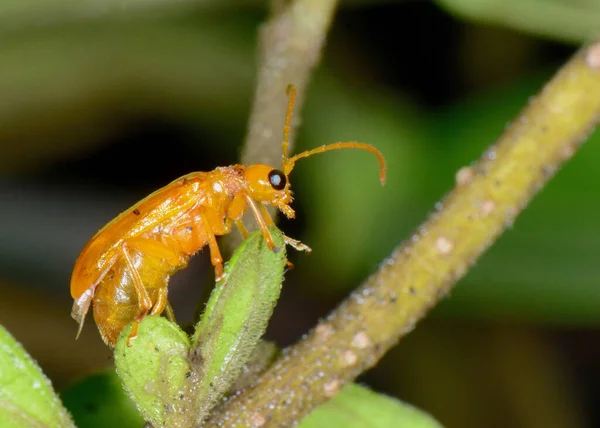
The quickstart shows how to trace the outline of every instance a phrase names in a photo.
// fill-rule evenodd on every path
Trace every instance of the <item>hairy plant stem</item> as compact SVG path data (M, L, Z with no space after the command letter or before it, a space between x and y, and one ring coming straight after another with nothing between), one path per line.
M262 25L259 35L259 66L257 83L246 135L241 156L241 163L246 164L260 163L279 167L282 159L282 144L287 102L286 89L290 83L296 86L297 94L288 150L291 154L294 146L295 126L299 121L305 91L312 71L320 59L323 46L338 0L295 0L286 5L281 1L272 1L272 8L269 20ZM242 240L238 233L226 238L228 250L238 247ZM256 226L251 214L247 213L244 218L244 223L248 225L249 230L255 230ZM269 213L274 214L275 210L268 206Z
M274 7L274 12L268 21L260 28L259 51L259 63L258 80L247 134L241 159L243 164L260 163L275 165L281 164L281 146L287 101L286 88L289 84L295 84L297 91L295 118L299 117L303 99L303 95L313 69L319 60L326 36L338 0L295 0L285 7ZM290 152L293 148L293 130L290 143Z
M206 426L292 426L317 406L335 394L343 384L352 380L376 363L387 350L413 329L416 323L467 271L476 260L515 219L533 196L576 151L596 124L600 113L600 43L596 42L583 49L570 60L529 104L476 164L459 170L455 189L438 205L437 209L409 240L395 250L373 275L305 338L295 345L285 350L282 355L254 386L223 405Z

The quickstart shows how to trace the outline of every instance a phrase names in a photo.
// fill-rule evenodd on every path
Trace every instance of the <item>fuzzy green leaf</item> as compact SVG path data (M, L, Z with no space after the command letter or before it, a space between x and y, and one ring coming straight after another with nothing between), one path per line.
M196 328L191 345L188 336L176 325L163 318L148 316L140 323L137 337L127 346L127 339L132 325L123 330L115 348L115 361L118 373L123 381L125 389L138 407L144 418L156 427L171 426L190 426L199 423L230 388L252 356L266 327L280 293L286 259L283 236L278 229L272 227L271 232L277 248L274 252L268 248L260 231L254 233L240 245L225 268L224 278L218 282L210 297L205 311ZM266 355L256 357L265 360L276 351L270 347Z
M147 315L139 325L137 337L127 345L127 338L131 329L131 324L122 331L115 348L115 362L118 374L123 382L125 389L137 406L144 419L152 423L155 427L172 426L185 426L191 415L184 410L190 409L190 395L184 393L184 386L190 372L188 357L190 344L188 336L175 324L164 318Z
M286 259L285 246L282 233L274 226L270 230L277 248L273 251L269 249L260 231L256 231L247 238L234 253L225 270L225 277L216 286L207 304L206 310L197 326L193 339L194 349L190 358L200 381L196 391L196 397L200 420L204 418L215 404L228 390L250 358L265 330L280 293Z
M300 422L298 428L326 428L334 426L349 428L442 428L442 425L429 415L410 405L393 398L372 391L364 387L354 384L350 384L345 387L332 399L319 407Z
M74 427L72 420L55 393L50 382L44 375L39 367L20 344L12 337L4 327L0 326L0 428L45 427L58 427L63 428Z

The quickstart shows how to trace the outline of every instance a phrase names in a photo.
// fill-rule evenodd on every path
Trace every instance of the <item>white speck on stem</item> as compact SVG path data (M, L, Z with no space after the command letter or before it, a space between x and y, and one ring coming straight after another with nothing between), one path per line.
M600 69L600 43L596 43L590 46L589 46L585 55L585 60L588 66L593 69Z
M461 186L463 186L469 184L473 179L475 175L473 168L468 166L462 168L457 171L455 178L457 184Z
M344 365L347 367L352 366L358 361L358 357L356 353L351 350L346 350L343 354Z
M336 380L334 380L324 385L324 392L325 396L330 398L337 394L339 390L341 385L340 381Z
M352 346L358 349L364 349L370 346L371 345L371 341L368 335L364 332L359 332L353 337L352 342Z
M327 338L333 334L334 332L334 328L327 324L320 324L315 328L315 332L319 339L323 340Z
M252 424L253 427L258 428L263 426L266 424L266 420L264 416L260 413L256 412L251 416L250 420Z
M442 236L437 239L435 244L437 249L438 249L441 254L446 255L450 253L453 249L453 245L452 242L445 237Z
M490 214L492 213L495 208L496 204L493 200L487 200L482 203L480 210L481 216L485 218L486 217Z

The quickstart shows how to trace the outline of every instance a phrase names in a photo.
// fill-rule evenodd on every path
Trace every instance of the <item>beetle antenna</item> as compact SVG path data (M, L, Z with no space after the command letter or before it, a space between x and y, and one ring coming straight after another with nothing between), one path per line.
M386 167L384 158L380 151L373 146L369 144L354 142L339 142L323 146L303 152L292 157L284 160L283 165L283 171L286 176L291 172L294 167L295 163L298 159L307 157L316 154L332 150L351 148L366 150L374 154L378 158L380 169L379 177L382 185L385 183L386 177Z
M283 144L282 142L283 158L282 165L284 166L288 159L288 149L289 137L291 125L291 121L296 95L296 89L293 84L289 84L286 89L286 93L289 98L288 105L284 127Z

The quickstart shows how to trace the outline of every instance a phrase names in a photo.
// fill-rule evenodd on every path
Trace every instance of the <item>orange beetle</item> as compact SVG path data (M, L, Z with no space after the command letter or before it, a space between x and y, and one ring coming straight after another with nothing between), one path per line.
M160 315L164 310L171 321L175 319L167 298L167 287L170 276L185 266L192 255L208 245L217 280L223 276L223 261L215 236L229 234L234 223L244 238L249 234L241 220L246 209L250 208L270 249L276 249L268 228L274 223L264 205L274 205L290 219L296 214L290 206L292 194L288 177L298 159L331 150L353 148L366 150L376 155L380 164L380 178L382 185L385 180L385 162L380 152L370 145L352 142L336 143L310 150L288 158L287 153L291 116L295 98L295 89L291 85L288 89L289 101L284 131L282 171L263 164L220 167L210 172L193 172L178 179L147 197L115 218L97 233L86 245L76 262L70 284L71 294L74 299L72 316L79 324L78 337L92 301L95 321L106 344L113 348L121 331L130 322L135 320L129 339L136 337L138 324L147 314ZM289 237L283 237L286 243L301 251L310 251L309 247Z

